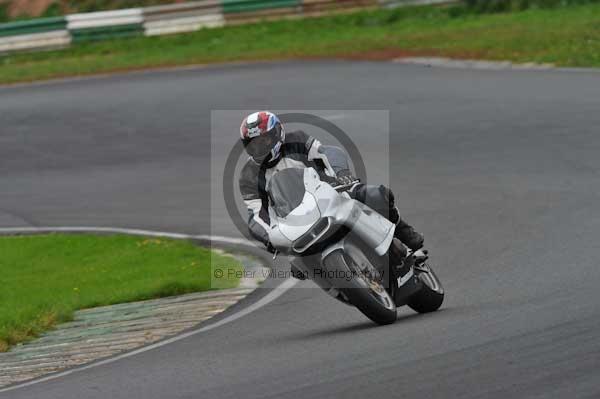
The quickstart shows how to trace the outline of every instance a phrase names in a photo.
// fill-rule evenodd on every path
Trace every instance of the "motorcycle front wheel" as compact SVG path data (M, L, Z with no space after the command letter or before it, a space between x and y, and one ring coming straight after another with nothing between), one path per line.
M397 312L395 303L381 282L376 269L362 252L357 249L346 254L340 250L334 251L324 259L324 265L329 272L336 272L337 278L332 280L332 284L346 297L348 301L374 322L380 325L393 324L397 318Z

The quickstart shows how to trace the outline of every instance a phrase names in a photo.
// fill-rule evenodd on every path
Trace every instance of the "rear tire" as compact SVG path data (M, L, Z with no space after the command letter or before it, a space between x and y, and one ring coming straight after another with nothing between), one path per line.
M326 257L324 261L324 265L327 271L338 271L346 274L351 271L353 277L348 281L341 279L332 282L347 299L353 305L372 321L380 325L386 325L394 323L397 318L397 314L396 307L393 300L382 285L377 286L369 283L366 279L356 274L354 265L349 265L342 251L335 251Z
M422 282L423 288L409 299L407 305L418 313L427 313L437 311L441 306L444 300L444 290L439 279L431 268L426 264L415 267L415 271Z

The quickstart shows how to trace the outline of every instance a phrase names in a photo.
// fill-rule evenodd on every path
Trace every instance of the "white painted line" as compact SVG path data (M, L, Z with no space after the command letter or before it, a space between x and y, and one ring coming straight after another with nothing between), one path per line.
M62 232L67 233L71 232L92 233L107 233L124 234L145 236L170 238L175 239L192 239L209 240L221 243L252 246L254 245L250 240L220 236L204 235L194 235L179 233L175 233L137 229L113 227L99 227L73 226L71 227L26 227L0 228L0 234L38 233L45 233Z
M5 388L0 389L0 393L12 391L67 376L79 372L108 364L165 346L201 333L206 332L237 320L263 307L278 298L297 284L299 280L288 278L262 298L249 306L216 322L201 328L187 332L142 348L84 366L78 367L45 377ZM104 227L26 227L24 228L0 228L0 234L59 232L107 232L181 239L209 239L213 241L231 244L247 244L252 245L250 241L243 239L204 235L193 235L122 228Z

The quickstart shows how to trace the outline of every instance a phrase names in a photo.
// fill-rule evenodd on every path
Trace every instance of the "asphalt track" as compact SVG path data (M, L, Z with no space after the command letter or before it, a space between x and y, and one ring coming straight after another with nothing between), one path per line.
M395 325L377 328L358 312L336 302L304 282L264 307L229 324L132 357L22 389L0 394L0 398L302 398L306 397L503 398L595 398L600 396L600 321L598 247L600 236L600 74L591 72L480 71L420 67L388 63L327 61L205 68L200 70L159 72L0 89L0 227L85 225L130 227L200 234L240 235L227 220L219 195L218 166L232 137L219 135L210 148L211 109L261 109L322 110L345 129L363 152L371 181L386 174L385 155L390 151L389 179L399 198L402 214L424 232L448 295L443 311L423 316L404 310ZM385 133L385 122L370 120L354 110L390 110L391 139Z

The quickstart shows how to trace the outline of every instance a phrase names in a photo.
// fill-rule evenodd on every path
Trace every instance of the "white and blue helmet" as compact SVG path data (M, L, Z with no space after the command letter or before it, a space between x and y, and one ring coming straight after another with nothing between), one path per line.
M285 132L279 118L273 113L266 111L262 111L251 114L244 119L241 125L240 130L241 137L245 150L256 163L260 164L278 159L280 156L285 137Z

